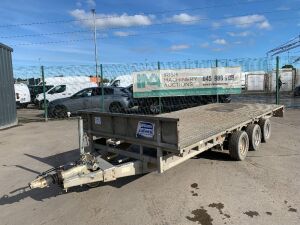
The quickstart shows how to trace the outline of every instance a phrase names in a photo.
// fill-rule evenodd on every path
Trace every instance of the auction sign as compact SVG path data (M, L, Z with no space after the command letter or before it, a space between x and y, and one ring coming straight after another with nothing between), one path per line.
M146 71L134 72L133 75L133 94L135 98L150 97L184 96L198 95L237 94L241 93L241 67L217 67L215 68L206 68L184 69L175 69Z

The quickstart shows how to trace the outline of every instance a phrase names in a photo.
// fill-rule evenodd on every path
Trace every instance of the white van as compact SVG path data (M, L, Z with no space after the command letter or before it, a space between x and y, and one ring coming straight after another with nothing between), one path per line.
M15 93L15 97L17 106L24 108L26 108L31 101L30 92L28 86L25 84L19 83L21 84L14 84Z
M45 84L48 85L53 85L70 84L83 83L87 83L91 82L96 83L96 81L95 77L81 76L67 76L63 77L46 77L45 80ZM42 80L38 85L43 85L43 84Z
M85 83L69 83L57 85L52 88L46 92L46 99L47 103L48 103L54 100L64 98L69 97L81 90L86 88L93 87L97 87L97 84L92 82L87 82ZM41 107L42 108L43 108L43 104L44 98L43 93L36 95L35 103Z
M133 83L133 80L132 75L123 75L119 76L113 80L110 84L110 86L117 87L127 87Z

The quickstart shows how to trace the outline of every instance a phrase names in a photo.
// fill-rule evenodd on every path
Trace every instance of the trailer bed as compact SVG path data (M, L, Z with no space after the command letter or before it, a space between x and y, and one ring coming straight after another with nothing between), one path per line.
M164 114L161 114L160 117L179 119L178 126L178 147L181 149L189 146L195 143L223 133L229 132L237 126L254 121L266 115L273 115L273 112L283 109L283 106L262 104L255 104L225 103L223 104L211 104L187 109Z
M154 116L130 114L105 113L94 110L81 111L82 117L86 120L84 128L84 131L90 135L98 137L119 139L132 144L141 145L155 148L159 147L167 151L177 153L181 153L188 148L192 148L195 143L204 142L216 137L230 132L250 123L257 121L262 117L283 116L283 106L268 104L252 104L228 103L218 104L210 104L158 115ZM152 133L152 135L139 135L139 127L144 126L146 131Z

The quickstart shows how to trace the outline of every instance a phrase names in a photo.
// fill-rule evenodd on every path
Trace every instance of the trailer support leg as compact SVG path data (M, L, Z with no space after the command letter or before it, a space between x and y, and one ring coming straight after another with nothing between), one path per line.
M159 173L163 173L163 159L162 155L163 157L162 151L160 147L158 147L157 150L157 163L158 171Z
M81 156L83 153L84 155L84 151L83 138L83 120L80 116L78 119L78 127L79 143L79 148Z

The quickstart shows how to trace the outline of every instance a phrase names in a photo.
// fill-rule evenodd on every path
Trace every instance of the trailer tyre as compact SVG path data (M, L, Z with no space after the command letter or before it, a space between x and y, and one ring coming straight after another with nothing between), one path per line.
M258 124L259 124L260 128L261 128L262 138L262 142L266 142L270 139L271 133L271 124L269 119L261 119Z
M249 124L251 125L247 126L246 131L247 134L249 139L249 149L254 150L254 151L258 150L261 142L262 137L261 130L260 126L256 124Z
M247 133L244 131L235 131L231 136L229 140L229 152L231 157L236 160L240 161L244 160L247 154L249 147L249 139Z
M101 184L100 180L99 182L95 182L86 184L87 187L91 188L95 188L100 186Z

